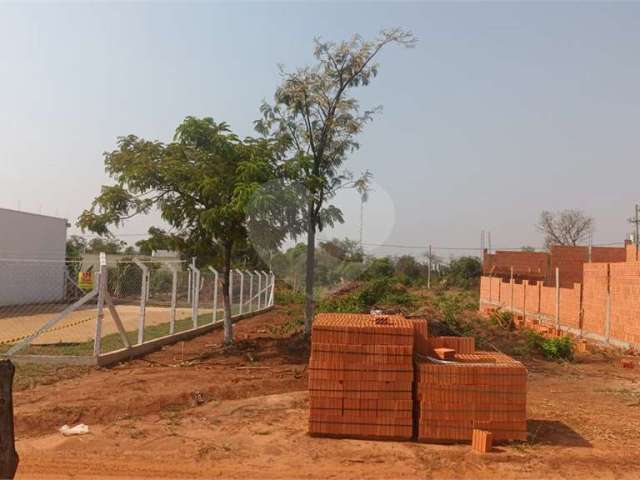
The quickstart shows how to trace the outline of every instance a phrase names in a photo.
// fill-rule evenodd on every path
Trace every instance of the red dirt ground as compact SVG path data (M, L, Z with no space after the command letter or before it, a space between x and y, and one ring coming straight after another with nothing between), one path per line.
M21 459L18 478L317 478L622 478L640 478L640 368L622 369L617 362L590 355L576 363L564 364L536 361L526 363L530 371L528 403L530 442L502 445L489 455L474 455L468 445L432 445L413 443L314 438L307 436L306 347L300 340L280 337L273 329L290 319L290 311L282 308L236 324L237 346L230 350L221 348L222 332L217 331L114 368L93 370L78 377L15 392L17 446ZM55 430L63 424L88 423L92 433L81 437L64 437Z

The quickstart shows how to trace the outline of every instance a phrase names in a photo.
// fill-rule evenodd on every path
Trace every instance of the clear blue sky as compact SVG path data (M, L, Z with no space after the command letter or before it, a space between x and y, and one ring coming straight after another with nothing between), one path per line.
M73 222L107 180L101 153L114 147L117 136L132 133L152 139L169 140L176 125L187 115L209 116L229 122L240 135L250 134L262 99L270 99L278 82L277 63L293 68L310 63L313 37L342 40L354 33L372 37L382 27L401 26L412 30L421 41L414 50L391 47L380 56L381 73L373 84L357 93L363 106L384 105L384 110L360 138L362 147L347 163L354 172L371 169L377 182L366 212L366 241L478 247L481 228L492 231L494 246L542 245L534 226L541 209L582 208L596 218L595 242L621 241L631 227L625 222L639 198L640 4L382 3L110 4L0 5L0 206L67 217ZM336 233L357 237L357 202L353 194L339 198L350 223ZM122 233L142 233L155 219L139 219L122 228Z

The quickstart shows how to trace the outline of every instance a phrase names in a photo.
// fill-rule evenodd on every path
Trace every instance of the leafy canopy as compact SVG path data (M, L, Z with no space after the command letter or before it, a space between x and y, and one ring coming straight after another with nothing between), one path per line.
M79 226L102 235L111 235L110 226L117 226L135 215L148 213L155 208L159 210L163 219L176 230L173 238L195 247L204 255L211 252L213 241L228 246L247 241L247 204L256 201L253 197L259 190L259 185L273 176L275 171L270 151L271 147L267 140L248 139L241 141L224 122L217 123L211 118L188 117L177 127L173 141L169 144L141 139L134 135L118 138L118 149L105 154L106 172L117 182L113 186L103 186L101 193L93 202L90 209L84 211L77 222ZM144 245L145 249L157 240L164 245L170 244L167 233L160 231L150 232L154 241ZM273 235L269 238L276 243L282 241L284 235ZM266 221L257 218L258 223Z

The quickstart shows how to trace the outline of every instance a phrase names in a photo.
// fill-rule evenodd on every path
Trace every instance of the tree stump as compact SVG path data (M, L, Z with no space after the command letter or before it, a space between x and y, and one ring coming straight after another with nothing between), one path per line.
M15 366L8 360L0 360L0 478L5 479L13 479L18 466L18 456L15 447L12 396L12 385L15 372Z

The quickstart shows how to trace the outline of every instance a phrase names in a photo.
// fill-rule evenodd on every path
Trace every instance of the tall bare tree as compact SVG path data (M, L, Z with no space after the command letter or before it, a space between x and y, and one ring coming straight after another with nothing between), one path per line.
M378 109L360 111L359 102L349 94L355 88L368 85L378 73L379 65L373 60L385 46L393 43L411 47L415 45L416 39L411 32L398 28L383 30L375 40L367 41L356 35L350 40L337 43L315 40L314 55L317 61L316 65L300 68L292 72L281 70L282 82L276 91L273 105L264 103L261 108L262 118L256 122L256 129L262 134L275 136L288 159L283 170L303 187L298 224L302 224L307 235L305 286L305 333L310 334L315 307L314 300L315 252L316 232L337 221L342 221L341 210L327 203L344 184L354 179L341 168L348 154L358 148L356 137Z
M595 228L594 219L580 210L574 209L569 209L556 212L545 211L541 212L540 219L536 227L544 235L545 247L549 248L553 245L562 245L575 246L585 242L590 238L593 233Z

